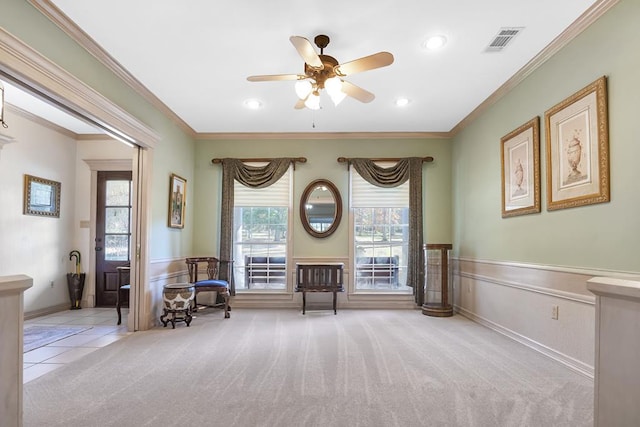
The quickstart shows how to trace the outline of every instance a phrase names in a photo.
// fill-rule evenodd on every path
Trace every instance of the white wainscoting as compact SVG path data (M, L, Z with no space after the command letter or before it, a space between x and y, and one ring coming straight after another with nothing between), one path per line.
M587 288L587 281L593 277L605 275L603 271L539 265L457 258L453 260L453 282L454 304L456 312L536 350L591 378L594 377L595 297ZM606 276L627 277L628 273L607 271ZM554 307L557 311L557 319L553 319Z

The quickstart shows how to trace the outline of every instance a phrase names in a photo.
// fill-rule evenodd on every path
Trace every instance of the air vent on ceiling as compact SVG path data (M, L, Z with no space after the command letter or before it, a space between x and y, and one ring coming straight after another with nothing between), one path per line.
M502 27L497 34L487 47L485 51L492 52L499 52L505 49L510 42L525 28L523 27Z

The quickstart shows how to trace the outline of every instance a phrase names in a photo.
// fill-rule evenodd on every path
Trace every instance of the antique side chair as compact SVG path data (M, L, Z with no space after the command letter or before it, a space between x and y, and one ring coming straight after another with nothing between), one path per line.
M207 306L224 308L224 318L230 318L229 312L231 308L229 305L230 294L228 281L218 279L220 261L214 257L187 257L186 261L189 277L189 283L193 284L195 288L194 305L194 312L198 311L197 295L201 292L217 292L217 296L220 296L224 302L217 302ZM199 267L206 265L206 272L207 278L199 281ZM203 268L201 272L205 272Z

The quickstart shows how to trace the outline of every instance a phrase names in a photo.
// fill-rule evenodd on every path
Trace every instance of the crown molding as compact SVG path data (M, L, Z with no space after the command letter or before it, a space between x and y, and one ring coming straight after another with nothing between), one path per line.
M192 137L196 137L196 132L145 86L131 74L117 61L110 55L85 32L77 26L74 22L52 3L48 0L28 0L32 5L67 34L73 40L87 51L125 83L151 104L174 122L188 135Z
M275 132L273 133L199 133L195 136L197 140L245 140L249 139L258 140L271 140L275 139L282 140L313 140L324 139L328 140L345 139L392 139L396 140L401 139L447 139L451 137L450 132L320 132L316 133L310 132L293 132L281 133Z
M116 141L116 139L109 135L101 133L91 134L78 134L68 129L64 128L41 117L14 105L10 104L6 104L7 110L17 115L51 130L78 141Z
M91 171L121 171L119 170L130 171L133 167L133 163L132 159L82 159L89 167Z
M500 99L512 90L538 68L559 51L610 9L617 4L620 0L601 0L593 5L579 17L537 55L494 92L468 115L457 124L450 132L452 137L464 129Z
M599 0L579 17L544 49L510 78L448 132L386 132L284 133L198 133L178 116L113 58L71 20L48 0L27 0L36 8L91 54L129 86L178 125L186 134L198 140L269 139L339 139L343 138L356 139L372 138L379 139L440 138L452 138L465 128L560 50L611 8L617 4L620 0Z
M8 110L17 115L46 128L56 132L73 139L77 139L78 134L60 126L32 113L11 104L6 104Z
M124 110L65 70L42 55L4 29L0 27L0 74L7 77L17 85L27 89L66 111L79 114L93 125L112 135L151 149L160 139L158 134Z

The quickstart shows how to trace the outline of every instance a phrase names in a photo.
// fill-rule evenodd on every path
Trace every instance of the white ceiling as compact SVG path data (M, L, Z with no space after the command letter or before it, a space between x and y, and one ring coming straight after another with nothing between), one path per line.
M424 0L355 0L312 3L290 0L236 0L230 1L192 0L185 2L170 0L50 0L56 6L197 133L230 132L448 132L538 54L597 0L464 0L446 1ZM317 34L327 34L332 40L324 52L342 63L381 51L391 52L396 60L390 66L349 76L345 79L375 94L377 99L366 105L348 97L336 108L323 93L321 111L293 110L296 99L293 81L247 82L247 76L259 74L295 74L303 72L303 61L288 39L292 34L312 40ZM486 48L502 27L524 27L523 31L500 53L486 52ZM421 47L427 36L444 34L449 42L440 51L427 51ZM262 101L262 108L250 111L243 104L248 98ZM398 97L409 97L410 103L402 109L394 105Z

